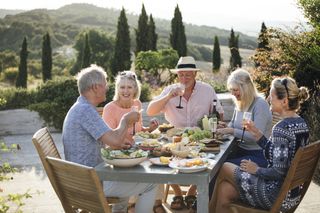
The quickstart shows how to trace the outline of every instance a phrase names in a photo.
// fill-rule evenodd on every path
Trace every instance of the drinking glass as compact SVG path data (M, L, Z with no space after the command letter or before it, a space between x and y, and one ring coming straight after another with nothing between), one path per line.
M132 106L131 109L131 111L136 112L138 112L138 106ZM135 135L135 123L133 123L133 128L132 135Z
M185 91L185 85L181 83L179 83L178 86L179 89L180 87L180 92L179 105L175 107L179 109L180 109L184 108L181 106L181 100L183 95Z
M247 122L251 121L252 113L250 112L244 112L242 121L243 123L243 125L245 124ZM243 126L243 127L243 129L240 143L244 142L243 141L244 134L245 130L245 127Z

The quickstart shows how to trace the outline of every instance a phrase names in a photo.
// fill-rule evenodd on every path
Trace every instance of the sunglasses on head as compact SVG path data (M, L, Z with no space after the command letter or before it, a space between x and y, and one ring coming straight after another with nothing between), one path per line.
M127 77L131 78L136 79L136 75L134 73L130 72L122 71L124 72L120 72L120 76Z
M285 87L287 94L287 95L289 98L289 94L287 85L288 81L285 77L284 79L282 79L280 80L281 84Z

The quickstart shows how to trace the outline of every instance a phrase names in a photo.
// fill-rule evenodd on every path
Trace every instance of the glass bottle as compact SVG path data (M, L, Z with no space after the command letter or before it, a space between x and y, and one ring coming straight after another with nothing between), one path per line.
M217 128L218 122L217 117L211 117L209 120L210 127L212 134L212 138L215 138Z
M207 115L204 115L204 118L202 120L202 125L204 130L210 130L209 127L209 121Z
M218 122L220 119L220 115L216 108L217 104L217 100L215 99L214 98L213 103L211 115L210 117L214 118L215 116Z

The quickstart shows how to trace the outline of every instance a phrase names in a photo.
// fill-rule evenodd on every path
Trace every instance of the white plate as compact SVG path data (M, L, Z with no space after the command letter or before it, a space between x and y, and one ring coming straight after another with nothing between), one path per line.
M196 159L184 159L180 160L172 161L169 163L169 167L174 168L172 169L177 169L182 173L192 173L206 170L207 168L211 168L215 165L216 161L211 159L202 158L198 158L200 159L205 162L207 162L203 165L199 166L193 166L189 167L183 166L186 162L190 161L194 161Z
M156 147L162 146L163 143L158 141L157 139L144 139L144 140L136 142L135 144L137 145L139 149L141 149L145 151L152 150Z
M102 157L105 162L111 165L113 165L117 167L131 167L135 166L139 164L147 159L147 156L143 157L137 158L132 158L116 159L107 159L103 157Z
M156 133L142 132L137 132L133 137L133 138L135 141L135 142L147 139L158 139L162 136L161 135L160 133Z
M169 165L161 162L159 157L155 157L157 158L150 158L149 161L154 165L163 166L167 166Z

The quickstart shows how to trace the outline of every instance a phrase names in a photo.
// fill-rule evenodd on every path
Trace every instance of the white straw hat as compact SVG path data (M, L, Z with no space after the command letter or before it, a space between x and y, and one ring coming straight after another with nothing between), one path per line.
M196 65L194 58L190 56L186 56L184 57L180 57L180 58L177 64L175 69L170 69L171 72L177 73L179 71L199 71L201 70L197 68Z

